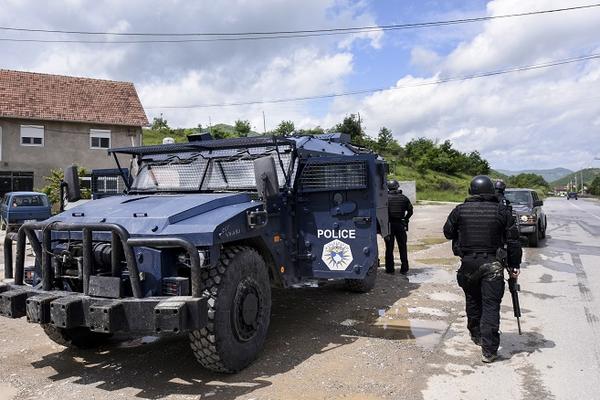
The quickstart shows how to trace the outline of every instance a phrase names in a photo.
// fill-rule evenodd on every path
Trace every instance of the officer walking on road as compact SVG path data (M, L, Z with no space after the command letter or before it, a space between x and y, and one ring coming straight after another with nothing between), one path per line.
M448 217L443 229L445 237L453 241L455 254L461 257L461 265L457 273L457 280L466 297L466 312L468 320L467 326L470 332L473 342L482 347L482 362L491 363L496 359L500 340L499 330L501 301L504 293L504 261L512 278L518 277L522 253L517 225L510 208L504 205L495 194L495 186L488 176L476 176L471 182L469 192L471 196L453 210Z
M386 273L392 274L395 272L394 257L394 241L397 241L400 255L401 263L400 273L404 275L408 273L409 267L407 251L407 234L410 217L413 215L413 206L409 199L400 191L398 181L393 180L388 182L388 207L390 226L390 235L385 240L386 248L385 263Z

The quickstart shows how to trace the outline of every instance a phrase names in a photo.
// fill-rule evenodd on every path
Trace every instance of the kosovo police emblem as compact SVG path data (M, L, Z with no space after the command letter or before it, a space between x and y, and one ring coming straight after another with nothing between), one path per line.
M339 271L346 270L353 260L351 249L349 245L336 239L326 244L323 249L322 259L329 269Z

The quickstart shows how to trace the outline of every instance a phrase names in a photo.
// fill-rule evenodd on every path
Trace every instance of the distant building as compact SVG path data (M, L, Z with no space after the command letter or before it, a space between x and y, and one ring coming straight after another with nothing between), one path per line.
M107 154L107 148L112 147L142 145L142 127L149 124L133 83L6 70L0 70L0 195L9 191L38 189L45 185L44 177L49 175L51 169L62 168L70 164L74 164L90 169L114 167L114 161Z

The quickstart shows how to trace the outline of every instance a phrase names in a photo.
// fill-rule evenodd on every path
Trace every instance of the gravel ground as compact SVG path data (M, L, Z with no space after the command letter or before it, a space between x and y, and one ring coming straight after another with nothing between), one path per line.
M428 378L472 375L481 365L477 351L468 341L464 328L463 297L453 278L458 260L452 256L449 243L442 238L441 227L453 204L427 204L416 207L409 234L411 270L408 279L400 275L389 276L380 269L376 288L369 294L349 294L336 285L319 288L274 291L272 323L265 349L253 365L237 375L219 375L205 371L196 364L185 338L156 339L150 338L116 341L98 351L73 351L52 343L37 325L29 324L24 320L1 319L0 325L0 400L38 398L67 400L84 398L103 399L125 398L216 399L395 399L441 398L438 393L428 394L431 389Z

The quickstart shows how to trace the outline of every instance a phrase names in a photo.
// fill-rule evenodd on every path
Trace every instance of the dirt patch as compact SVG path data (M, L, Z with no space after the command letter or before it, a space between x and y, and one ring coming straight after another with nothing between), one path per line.
M0 400L11 400L15 398L18 393L17 389L7 384L1 383L0 384Z

